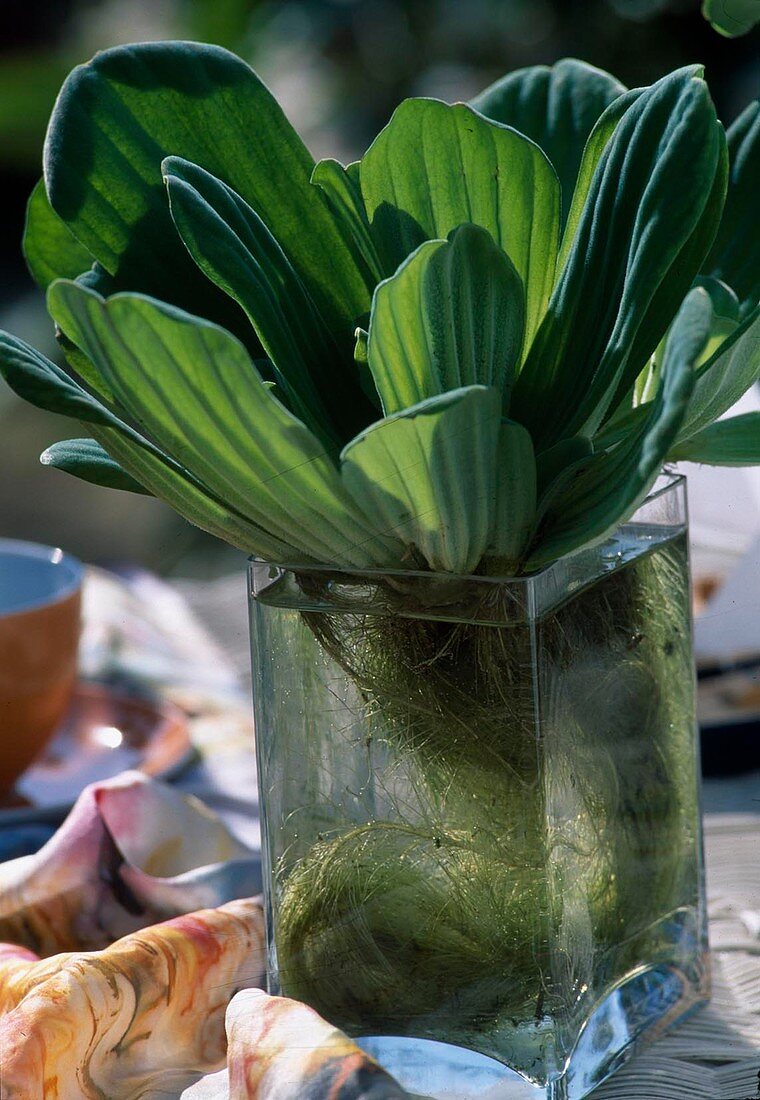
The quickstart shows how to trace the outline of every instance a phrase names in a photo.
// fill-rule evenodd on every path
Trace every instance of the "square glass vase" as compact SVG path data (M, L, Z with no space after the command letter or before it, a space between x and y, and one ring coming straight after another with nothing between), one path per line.
M253 681L268 927L270 991L304 1001L354 1038L413 1094L433 1097L580 1100L640 1047L704 1002L709 992L685 491L684 479L665 474L634 517L605 542L558 561L538 574L516 579L392 571L365 572L250 562Z

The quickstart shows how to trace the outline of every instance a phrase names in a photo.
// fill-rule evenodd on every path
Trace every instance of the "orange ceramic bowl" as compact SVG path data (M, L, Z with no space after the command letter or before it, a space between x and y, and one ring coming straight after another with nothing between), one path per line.
M0 539L0 793L7 791L43 748L62 719L70 702L76 678L83 568L80 562L60 550L19 541Z

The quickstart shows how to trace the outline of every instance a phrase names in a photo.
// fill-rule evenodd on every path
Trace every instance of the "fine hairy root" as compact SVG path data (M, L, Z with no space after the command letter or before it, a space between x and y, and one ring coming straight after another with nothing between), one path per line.
M339 814L301 859L279 867L276 924L281 986L287 994L304 999L348 1031L442 1036L485 1050L484 1034L564 1019L600 997L643 958L669 948L658 926L695 902L694 829L696 810L690 641L683 538L641 556L563 603L533 625L503 617L500 625L391 614L301 611L303 621L332 665L348 676L358 691L368 736L384 740L389 772L404 770L416 797L375 820L358 821Z

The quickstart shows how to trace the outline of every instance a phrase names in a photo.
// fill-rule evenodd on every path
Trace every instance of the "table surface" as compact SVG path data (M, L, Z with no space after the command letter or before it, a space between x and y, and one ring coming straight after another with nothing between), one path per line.
M713 976L713 992L710 1004L632 1060L609 1081L593 1093L594 1100L742 1100L760 1095L760 807L760 773L709 781L705 782L705 837ZM247 615L244 578L226 578L210 584L185 583L179 587L196 615L214 637L247 691L249 671ZM215 806L246 840L257 842L257 808L251 798L251 758L244 753L237 762L232 754L225 763L216 758L213 789L209 789L198 774L188 776L187 785ZM223 1076L204 1092L187 1092L187 1100L225 1096Z
M628 1063L611 1080L593 1093L594 1100L744 1100L758 1095L758 1075L760 1071L760 817L717 815L706 815L705 834L713 976L712 1002Z
M250 699L245 573L210 584L186 583L174 589L147 576L130 585L94 570L85 589L85 630L83 638L84 674L96 675L117 668L196 711L191 728L201 759L176 785L203 798L253 850L259 847L258 803ZM594 1094L595 1100L739 1100L760 1095L760 862L760 774L706 782L706 846L714 989L710 1004L639 1055ZM187 1100L225 1100L229 1095L223 1075L213 1075L183 1094Z

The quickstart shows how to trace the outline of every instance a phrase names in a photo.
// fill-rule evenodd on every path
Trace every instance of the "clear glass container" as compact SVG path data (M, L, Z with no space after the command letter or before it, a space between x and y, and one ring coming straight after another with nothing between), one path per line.
M251 562L250 574L253 681L268 913L270 990L305 1001L360 1042L413 1094L436 1097L538 1097L577 1100L601 1082L639 1046L706 1000L709 986L700 819L698 742L695 721L685 482L667 474L632 519L604 543L559 561L539 574L517 579L386 571L373 573Z

